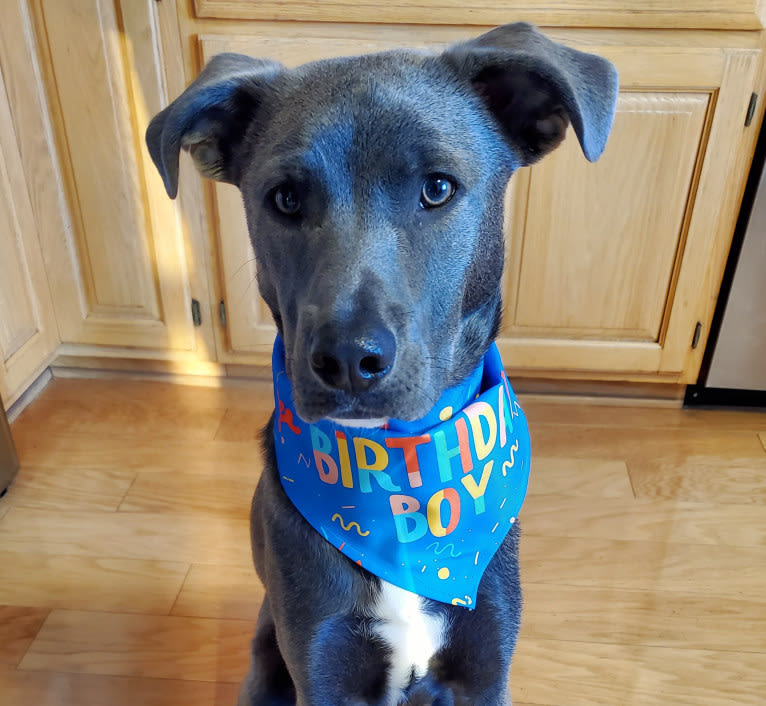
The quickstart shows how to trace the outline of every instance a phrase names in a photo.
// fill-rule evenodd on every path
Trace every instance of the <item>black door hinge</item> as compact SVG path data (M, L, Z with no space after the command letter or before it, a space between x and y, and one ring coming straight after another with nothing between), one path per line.
M227 322L225 302L222 299L219 304L219 316L222 327L226 329Z
M696 324L693 336L691 347L692 349L696 349L699 343L700 338L702 330L702 324L698 321Z
M191 303L191 308L192 318L194 325L198 327L201 326L202 322L200 304L198 300L192 298Z
M758 97L757 93L753 92L750 99L746 115L745 123L745 127L749 127L752 123L756 108Z

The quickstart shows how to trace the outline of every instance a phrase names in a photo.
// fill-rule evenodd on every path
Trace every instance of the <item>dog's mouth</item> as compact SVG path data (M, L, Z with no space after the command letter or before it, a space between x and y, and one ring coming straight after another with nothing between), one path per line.
M328 420L338 425L353 428L375 429L385 427L389 420L389 417L371 418L353 418L331 417L327 417Z
M294 400L298 414L305 422L312 423L322 419L330 419L344 426L360 428L373 428L383 426L389 418L401 416L399 412L393 410L383 395L366 393L358 396L318 389L313 385L308 389L299 383L293 386Z
M389 419L393 418L406 421L414 421L425 415L437 400L419 393L423 386L413 383L412 377L403 380L401 376L395 375L364 392L356 393L330 389L304 371L299 373L289 372L294 403L298 414L306 423L313 423L322 419L331 419L344 426L360 428L372 428L384 426Z

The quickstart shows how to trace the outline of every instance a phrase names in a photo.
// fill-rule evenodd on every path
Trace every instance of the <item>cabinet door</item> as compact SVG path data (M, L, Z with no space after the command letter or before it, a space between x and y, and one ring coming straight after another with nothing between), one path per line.
M166 102L156 3L151 0L30 0L36 28L72 224L72 232L63 234L55 251L45 253L49 272L56 283L56 312L64 342L127 347L133 349L190 350L195 346L183 229L175 204L167 198L144 144L143 135L149 120Z
M10 406L48 362L59 343L38 238L12 123L9 104L3 81L0 75L0 354L0 405Z
M734 221L738 188L742 184L744 119L755 78L757 50L699 46L680 49L651 45L629 49L605 46L592 49L613 59L621 73L621 92L614 128L604 155L596 165L585 162L571 134L562 147L539 164L514 176L508 194L508 254L505 287L506 310L499 341L506 365L527 373L585 373L594 376L680 381L694 380L700 364L692 347L697 321L706 333Z

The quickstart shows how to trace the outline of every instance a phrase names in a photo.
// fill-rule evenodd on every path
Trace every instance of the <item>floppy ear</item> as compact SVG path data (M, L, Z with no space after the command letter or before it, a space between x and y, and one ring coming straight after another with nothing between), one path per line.
M283 70L282 65L271 61L254 59L240 54L227 53L214 56L199 75L178 98L152 119L146 131L146 142L151 156L162 177L168 195L173 199L177 195L179 154L181 148L189 150L196 166L203 175L217 180L238 184L240 176L241 152L247 128L262 100L263 92L276 75Z
M552 41L526 23L515 23L499 27L473 40L458 44L448 49L443 56L462 79L470 83L474 91L480 95L524 165L532 164L561 143L570 120L586 158L591 161L597 160L603 152L613 121L618 90L618 76L615 67L606 59L572 49Z

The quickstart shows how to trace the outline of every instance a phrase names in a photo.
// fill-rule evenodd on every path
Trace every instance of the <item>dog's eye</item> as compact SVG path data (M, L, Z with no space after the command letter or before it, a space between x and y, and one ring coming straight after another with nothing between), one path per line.
M292 184L286 183L276 188L272 193L272 200L275 207L283 214L289 216L296 216L299 212L301 208L300 200L295 188Z
M420 206L427 209L441 207L451 200L455 193L457 188L456 183L449 177L443 174L432 174L427 178L422 187L420 198Z

